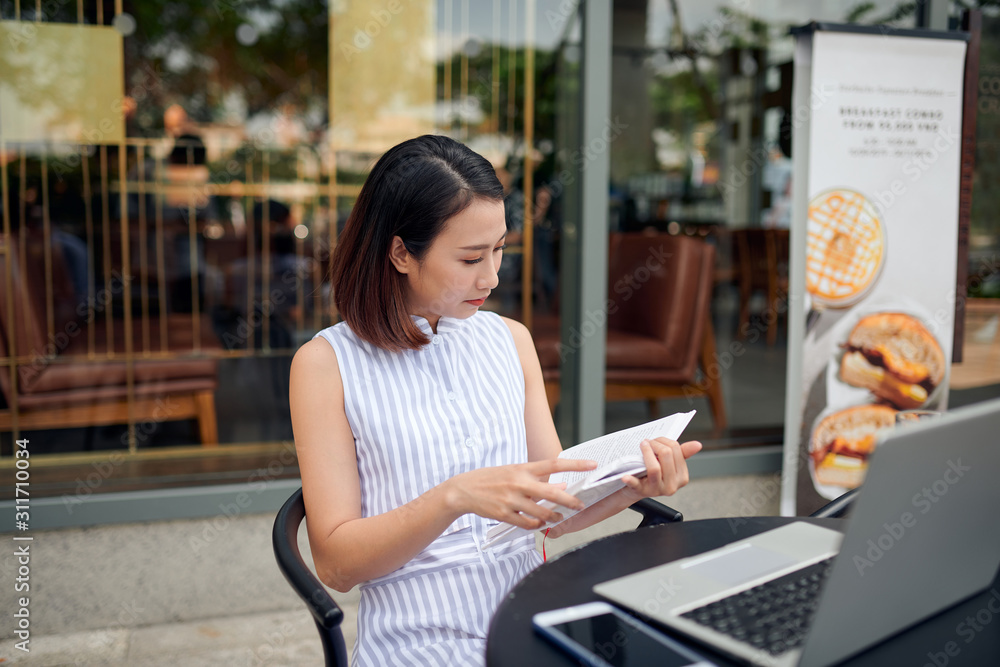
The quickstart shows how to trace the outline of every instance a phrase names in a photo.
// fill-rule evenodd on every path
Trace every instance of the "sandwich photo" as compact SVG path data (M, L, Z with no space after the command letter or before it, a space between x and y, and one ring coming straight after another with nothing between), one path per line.
M877 399L901 410L916 408L925 404L931 394L944 378L946 365L944 352L935 337L915 318L906 314L894 312L882 312L864 317L855 326L848 337L840 367L840 378L846 384L870 390Z
M817 484L842 487L852 489L861 485L867 472L868 458L874 450L878 434L882 429L894 426L896 410L884 405L871 404L852 407L831 414L822 419L814 429L810 443L810 456L813 462L814 476Z

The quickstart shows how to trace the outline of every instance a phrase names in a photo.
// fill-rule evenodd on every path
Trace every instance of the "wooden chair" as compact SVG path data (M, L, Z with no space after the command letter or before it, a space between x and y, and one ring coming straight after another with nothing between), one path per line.
M785 229L754 229L739 229L732 233L736 252L737 276L740 293L740 308L738 334L741 339L745 337L749 329L750 315L750 301L755 291L761 290L765 291L767 304L764 319L767 326L767 345L775 345L778 331L777 322L779 314L785 311L781 303L788 291L789 230Z
M609 240L609 300L605 396L608 401L647 399L651 417L656 417L658 399L704 397L708 399L716 430L726 429L727 422L710 315L714 268L714 247L698 239L662 234L612 234ZM561 345L558 327L551 326L532 332L543 371L549 404L553 410L559 399L559 369Z
M95 309L78 308L67 278L59 247L52 247L49 261L45 257L45 247L39 234L28 235L22 264L18 242L0 234L0 358L7 362L0 371L0 387L7 404L0 412L0 431L13 431L15 405L19 430L27 430L127 423L130 417L138 424L196 418L202 446L218 444L214 391L218 383L218 360L204 356L219 347L206 317L195 326L191 315L170 315L164 323L152 318L144 322L150 350L158 355L146 355L137 343L130 362L125 355L125 324L118 319L108 324L102 311L117 290L99 291ZM136 321L132 340L139 339L140 322ZM88 319L93 319L93 347L89 328ZM195 346L195 331L201 331ZM127 379L131 370L131 392Z

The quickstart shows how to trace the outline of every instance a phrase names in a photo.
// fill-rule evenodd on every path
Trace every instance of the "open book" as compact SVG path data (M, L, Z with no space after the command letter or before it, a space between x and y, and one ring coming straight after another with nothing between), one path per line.
M559 458L595 460L599 466L595 470L559 472L552 474L549 479L550 483L567 483L566 492L580 499L587 508L625 486L621 478L625 475L643 476L647 472L640 448L641 440L663 437L677 440L694 415L695 411L679 413L616 432L579 444L560 453ZM501 523L488 529L484 548L489 548L497 544L533 531L505 523ZM544 507L553 508L562 515L564 521L579 512L546 500L537 503ZM547 523L537 530L545 530L562 522Z

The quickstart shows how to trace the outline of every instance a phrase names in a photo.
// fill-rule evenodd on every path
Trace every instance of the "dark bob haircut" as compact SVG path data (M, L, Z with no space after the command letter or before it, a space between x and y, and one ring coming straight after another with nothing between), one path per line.
M430 341L414 323L408 311L406 278L392 264L389 253L393 238L399 236L408 252L421 262L448 219L464 210L477 198L502 202L504 192L493 167L487 160L464 145L445 136L425 135L404 142L392 148L379 159L366 179L337 244L332 263L331 280L336 305L343 318L360 338L380 348L393 351L418 349Z

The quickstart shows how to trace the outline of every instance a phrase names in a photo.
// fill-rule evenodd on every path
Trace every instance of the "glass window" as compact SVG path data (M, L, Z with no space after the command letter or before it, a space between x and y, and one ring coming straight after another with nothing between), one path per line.
M670 393L617 389L605 407L608 431L645 421L651 412L700 411L688 432L717 447L780 442L784 414L787 266L791 171L791 27L814 20L916 27L918 4L884 0L866 3L619 0L614 3L610 113L603 145L579 147L580 26L577 3L558 0L287 1L271 3L124 2L116 14L103 3L34 3L0 0L6 48L0 51L4 127L0 125L0 276L0 466L12 465L13 437L30 439L38 494L72 497L113 490L230 482L298 475L294 462L267 468L293 450L287 395L289 362L297 346L336 321L327 276L337 237L373 159L400 140L425 132L448 132L491 159L505 187L509 234L499 287L486 306L530 325L549 379L559 363L560 268L564 221L577 219L573 174L599 154L610 159L608 230L612 264L625 272L609 278L609 308L601 316L637 322L652 311L625 305L649 283L623 255L627 236L645 233L698 239L715 249L704 337L692 348L702 370ZM984 9L964 363L952 368L952 406L1000 394L998 220L988 185L997 166L994 120L1000 116L996 8ZM616 342L639 369L671 351L643 347L625 331ZM90 55L70 58L50 45L71 39ZM99 88L87 86L79 73L106 69ZM965 5L954 3L953 23Z
M374 3L348 1L259 3L125 2L115 14L102 3L41 4L0 0L5 39L19 48L0 51L3 118L40 136L4 130L0 140L2 211L0 310L4 367L0 373L0 465L12 464L13 438L29 439L37 494L72 497L125 489L231 482L296 476L288 403L288 371L295 348L335 321L327 275L338 232L375 157L403 139L427 132L449 133L490 158L506 186L510 235L503 289L489 306L516 317L530 311L532 244L536 208L536 180L555 151L556 49L576 8L555 0L427 0ZM102 52L51 48L67 37L117 53L117 63ZM101 83L120 81L119 89L99 92L77 76L80 71L101 71ZM66 110L55 104L70 91L83 101ZM42 53L50 56L51 65L38 67Z

